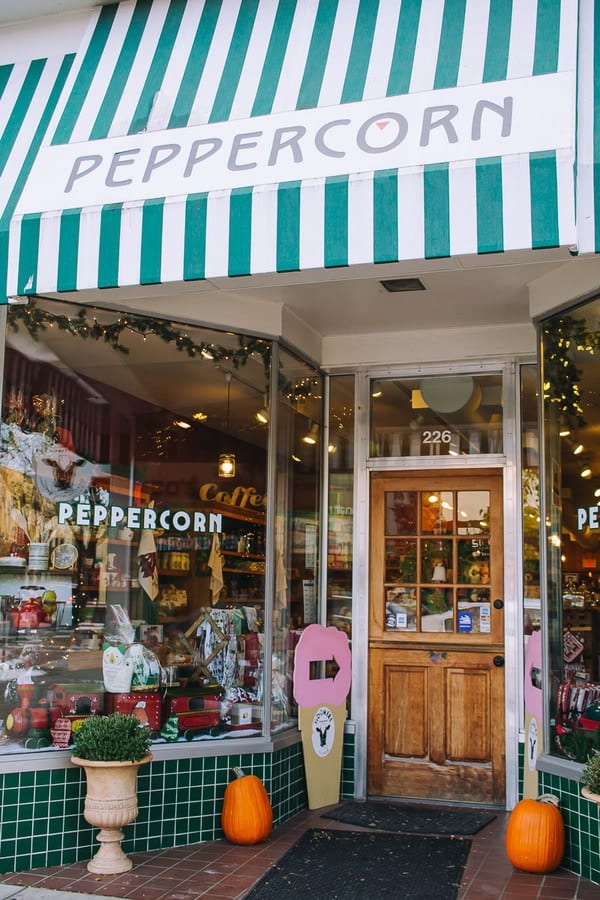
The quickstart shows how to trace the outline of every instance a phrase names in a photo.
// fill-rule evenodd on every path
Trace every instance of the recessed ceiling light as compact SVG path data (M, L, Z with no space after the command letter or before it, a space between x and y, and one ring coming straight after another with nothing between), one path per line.
M406 292L426 290L426 288L422 281L418 278L400 278L398 279L389 279L381 281L380 283L387 292Z

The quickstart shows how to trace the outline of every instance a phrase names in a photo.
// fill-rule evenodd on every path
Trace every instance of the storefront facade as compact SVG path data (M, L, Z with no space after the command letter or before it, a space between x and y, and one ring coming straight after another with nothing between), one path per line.
M3 88L2 269L6 301L2 424L4 696L2 858L11 870L87 858L94 839L80 818L81 779L64 750L42 744L56 710L75 727L85 701L105 709L140 696L157 738L150 772L140 776L140 818L131 830L129 850L208 839L220 834L220 800L232 766L242 764L264 778L279 823L307 803L291 682L295 640L309 622L337 625L352 636L353 676L342 780L344 796L404 796L512 807L523 793L559 792L569 833L568 866L597 882L597 812L579 796L580 761L556 746L556 681L564 685L563 626L573 634L553 585L559 573L593 572L592 555L559 560L539 537L539 521L551 517L555 549L562 535L567 466L552 468L559 425L566 416L586 417L560 400L564 384L547 377L556 313L594 297L600 283L595 222L594 3L425 2L144 2L138 0L4 25L0 31ZM146 648L144 673L111 691L107 658L132 664L131 647ZM600 679L574 645L570 669ZM36 686L35 704L23 699L28 683Z

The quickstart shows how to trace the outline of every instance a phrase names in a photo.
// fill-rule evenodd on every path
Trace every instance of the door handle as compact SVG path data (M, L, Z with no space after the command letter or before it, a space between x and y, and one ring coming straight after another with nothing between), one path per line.
M501 668L505 665L505 661L504 657L500 655L496 655L493 659L493 663L495 667Z
M504 605L504 601L501 599L496 599L493 604L495 609L499 609L497 610L503 609Z

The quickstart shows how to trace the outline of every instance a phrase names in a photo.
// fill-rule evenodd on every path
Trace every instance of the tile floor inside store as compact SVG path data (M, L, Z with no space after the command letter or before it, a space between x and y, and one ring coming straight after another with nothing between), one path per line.
M326 809L302 812L274 830L267 842L252 846L237 846L221 840L144 853L130 854L135 866L130 872L116 876L99 876L88 873L85 861L62 867L43 868L0 877L1 883L135 900L192 900L209 897L213 900L241 900L250 888L295 842L308 827L357 830L355 826L350 826L321 817ZM508 816L501 812L495 820L472 838L472 846L457 900L515 900L519 898L552 900L599 900L600 886L563 870L545 875L530 874L516 871L509 862L504 851L504 832ZM345 896L352 900L351 885L346 885Z

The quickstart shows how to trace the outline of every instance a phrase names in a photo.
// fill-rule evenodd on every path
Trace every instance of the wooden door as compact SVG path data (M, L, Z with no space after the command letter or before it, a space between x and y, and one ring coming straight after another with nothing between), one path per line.
M496 471L478 470L472 473L373 474L371 491L368 762L368 788L369 794L503 805L505 797L502 494L502 476Z

